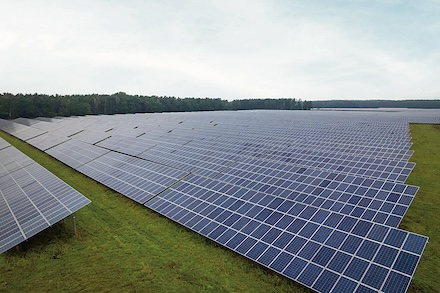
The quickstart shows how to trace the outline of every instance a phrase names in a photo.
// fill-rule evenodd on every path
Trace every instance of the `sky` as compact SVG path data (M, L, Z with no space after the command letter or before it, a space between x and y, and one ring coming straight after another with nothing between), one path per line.
M0 0L0 92L58 94L110 94L122 91L131 94L165 96L234 99L257 98L299 98L305 100L351 99L440 99L440 0L345 0L199 0L125 0L75 0Z

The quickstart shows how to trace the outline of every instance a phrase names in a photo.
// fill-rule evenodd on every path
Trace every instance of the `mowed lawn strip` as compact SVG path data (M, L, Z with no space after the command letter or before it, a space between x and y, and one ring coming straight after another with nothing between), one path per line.
M92 203L75 213L77 228L77 236L74 235L72 216L39 234L20 245L0 255L0 292L246 292L311 292L310 290L235 253L134 202L79 173L31 146L3 132L1 136L13 145L76 189L90 199Z
M440 125L416 124L411 124L410 127L414 153L409 161L416 162L416 166L405 183L413 185L419 186L420 188L401 223L400 228L416 233L428 236L429 240L416 271L408 292L440 292Z

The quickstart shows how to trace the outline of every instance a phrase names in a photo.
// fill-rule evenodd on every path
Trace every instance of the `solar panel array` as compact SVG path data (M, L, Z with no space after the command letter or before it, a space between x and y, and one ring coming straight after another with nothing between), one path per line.
M50 120L25 120L10 122L23 125L15 128L0 120L0 125L15 136L24 131L31 133L43 133L27 141L68 165L153 210L269 268L318 292L405 292L408 287L428 239L428 237L397 229L419 188L404 183L415 164L408 161L412 154L408 122L440 124L440 112L429 110L388 110L384 111L253 111L141 114L61 118ZM43 136L52 134L54 139L43 144Z
M68 185L31 159L10 145L4 140L0 138L0 253L4 252L54 224L81 208L88 204L90 201Z

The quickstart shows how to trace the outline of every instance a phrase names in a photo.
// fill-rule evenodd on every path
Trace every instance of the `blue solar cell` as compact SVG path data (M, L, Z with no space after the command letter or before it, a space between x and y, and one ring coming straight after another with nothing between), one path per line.
M273 201L267 206L273 209L277 209L284 201L283 199L279 198L274 198Z
M387 201L395 203L398 202L399 198L400 198L400 194L392 192L392 194L391 192L386 200L387 200Z
M416 267L419 260L419 257L415 255L408 253L404 251L401 251L398 256L393 268L394 269L400 272L407 273L405 274L412 275L414 272Z
M328 268L329 268L339 273L342 273L345 269L350 261L352 257L349 255L345 253L338 251L331 260L329 264L328 263Z
M339 223L342 220L343 216L339 214L335 214L333 213L331 214L330 214L326 220L325 219L324 225L335 228Z
M246 236L245 235L241 233L237 233L236 235L229 240L226 244L229 248L234 249L241 243L242 243L245 238L246 240Z
M280 249L284 249L286 246L293 238L294 237L293 234L287 233L288 232L283 232L273 243L274 246L280 248Z
M348 201L348 203L355 205L357 205L361 199L361 197L356 195L352 195Z
M301 212L306 206L306 205L299 203L296 204L290 209L289 214L296 216L298 216Z
M382 242L390 229L388 227L377 225L373 225L373 226L367 236L367 238L380 242Z
M382 200L386 200L384 199L388 198L389 192L382 190L378 192L376 196L376 199Z
M413 197L414 197L418 190L418 187L414 186L407 186L407 187L404 193L409 195Z
M304 203L309 206L307 207L312 207L312 205L311 204L318 198L312 195L305 195L304 199L300 201ZM304 194L310 194L309 188L307 188L304 190ZM313 189L312 187L311 189Z
M331 290L335 284L339 277L338 275L332 272L326 270L322 272L322 273L316 281L312 288L320 292L324 293L331 292ZM338 291L333 291L336 292Z
M405 292L409 284L410 280L410 278L401 274L391 271L382 289L383 292L388 293L394 293Z
M275 211L275 212L272 213L269 217L265 219L265 222L270 225L274 225L282 216L283 218L283 214Z
M216 227L212 232L208 234L208 238L209 237L213 239L216 239L227 230L227 227L223 226L224 225L220 225Z
M365 211L365 209L360 207L355 207L350 214L352 216L358 218L360 218Z
M405 232L400 230L390 230L384 242L385 243L395 247L400 248L402 245L408 233Z
M262 242L257 242L246 254L246 256L254 260L255 260L261 256L266 249L267 249L268 245Z
M401 220L401 217L395 217L397 216L390 215L387 220L386 219L385 225L394 227L398 227Z
M264 265L269 266L274 260L278 255L281 251L280 250L273 247L269 247L263 254L259 259L258 257L258 261Z
M236 251L241 252L239 253L245 254L257 241L254 239L250 238L246 238L240 245L236 247Z
M298 255L308 260L312 259L312 258L318 250L320 247L320 245L314 242L306 242L301 251L300 251Z
M282 232L281 230L275 228L271 228L263 237L262 240L268 243L272 243Z
M327 264L336 252L336 250L329 248L325 246L322 246L318 252L317 252L312 261L322 266L326 266Z
M351 254L355 253L359 247L362 241L362 238L353 235L349 235L346 239L342 245L340 249L343 251L348 253Z
M408 234L408 236L403 247L404 250L415 253L420 254L421 254L426 244L427 240L428 239L424 236L413 234Z
M214 222L210 221L212 222L210 222L200 231L205 235L207 235L213 231L218 227L218 224Z
M359 220L355 226L352 232L354 234L362 237L366 236L369 231L373 225L372 223L361 220Z
M389 182L385 182L382 187L383 190L391 191L395 186L395 184Z
M239 230L242 230L251 220L248 218L244 217L240 217L232 226L232 228ZM254 229L255 228L257 224L255 223ZM254 222L253 219L252 221Z
M371 198L375 198L378 192L378 190L374 189L369 189L365 194L366 197Z
M336 230L327 238L326 244L330 246L335 248L339 248L347 236L347 234Z
M287 251L293 254L297 254L298 252L305 244L307 242L306 239L297 236L292 240L286 248L286 252Z
M248 235L257 228L260 224L260 223L254 220L243 219L243 223L244 221L248 221L248 223L240 230L244 233ZM238 222L237 223L238 225Z
M394 204L388 202L384 202L380 209L380 211L387 213L389 213L393 210L394 206Z
M231 226L235 223L241 218L240 215L236 214L230 214L230 216L222 222L225 224L225 225L230 227Z
M361 284L360 284L358 288L356 289L356 293L376 293L377 291L378 290L374 290L365 286Z
M311 263L309 263L301 274L299 275L298 280L299 281L304 284L310 287L315 281L323 269Z
M357 287L357 283L351 280L344 277L341 277L333 289L332 292L354 292L355 288Z
M369 260L372 260L377 251L379 247L379 245L378 243L367 240L364 240L364 241L359 249L356 254L356 255Z
M375 210L379 210L379 209L383 202L379 200L373 199L375 200L372 200L369 206L370 209Z
M224 220L228 219L232 214L233 213L227 210L224 210L220 215L215 218L216 221L221 222L219 223L226 221Z
M284 201L279 207L278 210L282 212L286 212L290 210L294 204L294 202L288 200Z
M271 268L278 272L282 272L289 263L291 261L292 257L291 255L285 252L281 252L273 261L270 265L270 269Z
M387 246L381 246L374 259L374 262L381 264L387 267L389 267L393 264L398 252L398 250Z
M258 206L254 206L245 214L249 217L253 218L257 216L263 209L262 207Z
M217 238L217 241L222 244L224 244L232 239L236 234L235 230L227 229L221 236Z
M325 242L328 237L332 232L332 230L331 229L324 226L320 226L315 234L312 236L312 240L316 241L320 243L325 243Z
M292 223L295 218L293 217L288 215L284 215L276 224L276 226L283 229L290 225Z
M246 214L253 206L254 205L250 203L246 203L242 205L237 211L237 213L244 214Z
M306 238L310 238L317 230L319 226L317 224L310 222L306 224L305 225L301 230L298 234Z
M345 275L358 281L360 280L368 266L368 262L365 261L358 258L353 258L346 270L345 269L344 275Z
M357 220L354 218L348 217L344 217L337 227L339 229L346 232L350 232L355 224Z
M350 215L353 211L355 207L355 206L349 204L345 204L347 205L344 205L340 212L343 214L348 215Z
M380 289L389 271L389 270L386 269L382 267L378 266L374 264L371 264L366 273L362 281L364 283L378 290Z
M400 204L405 205L409 205L412 201L413 197L404 195L403 194L398 202Z
M273 211L270 209L265 208L260 211L260 213L254 218L260 221L265 221L269 216L270 215L271 215Z
M297 218L287 227L287 231L297 234L296 233L303 228L306 223L306 221Z
M295 280L304 268L306 266L307 262L299 258L294 258L290 263L285 269L283 272L285 275Z

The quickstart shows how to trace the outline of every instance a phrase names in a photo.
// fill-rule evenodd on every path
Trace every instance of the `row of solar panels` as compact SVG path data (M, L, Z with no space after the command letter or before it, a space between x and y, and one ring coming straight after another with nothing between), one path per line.
M19 151L0 137L0 253L4 252L56 223L88 204L89 200L34 161Z
M319 292L383 291L388 292L403 292L407 288L427 241L426 237L396 229L417 191L417 187L402 184L415 164L406 162L412 153L409 149L408 115L392 117L387 113L350 116L333 113L323 115L318 112L251 111L237 112L95 116L47 120L25 120L0 123L1 127L17 137L28 137L27 142L45 151L66 164L136 201L251 259L256 261ZM380 129L376 139L358 133L371 127ZM305 132L315 123L319 125L313 135L303 138ZM434 115L424 122L432 122L439 117ZM345 139L332 138L327 132Z

